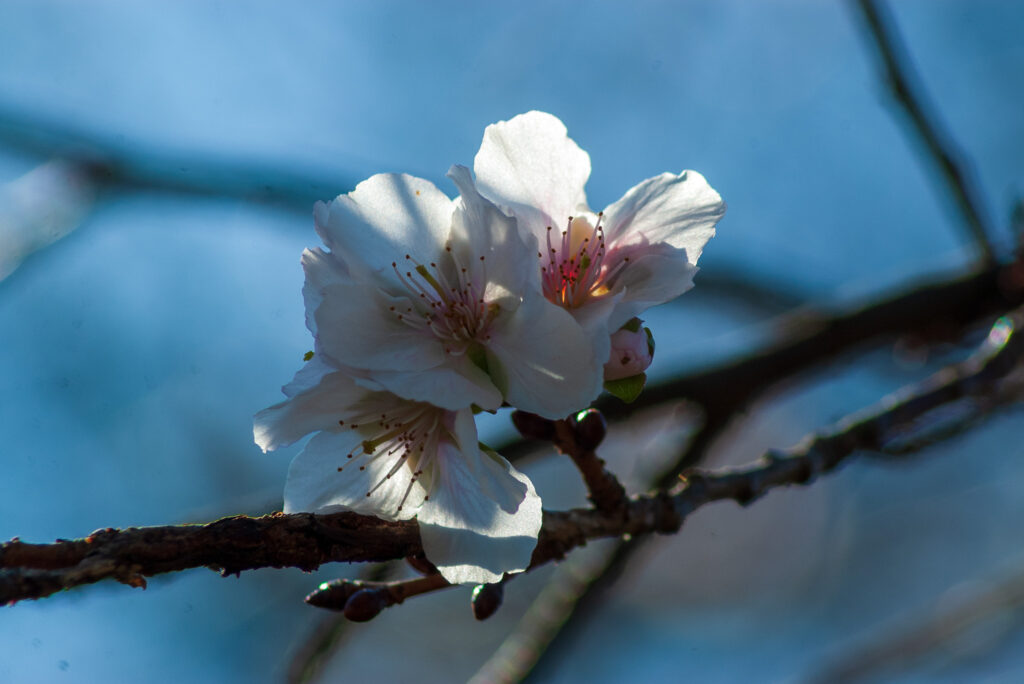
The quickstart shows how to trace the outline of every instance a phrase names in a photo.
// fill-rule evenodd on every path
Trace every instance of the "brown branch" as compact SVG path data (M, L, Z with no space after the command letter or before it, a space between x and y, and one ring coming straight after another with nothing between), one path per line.
M308 571L332 561L380 561L422 553L415 521L389 522L353 513L327 514L277 514L256 518L237 516L201 526L172 526L101 530L85 539L32 545L16 540L0 545L0 603L43 597L61 590L109 578L142 587L146 576L204 566L215 567L225 574L263 567L297 567ZM880 450L902 425L943 404L966 397L993 394L1002 379L1014 370L1024 352L1024 313L1018 311L1002 320L978 354L884 400L871 409L842 420L827 431L808 438L787 452L772 452L753 465L731 471L690 474L675 493L662 492L628 500L620 512L578 509L562 512L545 511L543 525L530 569L562 557L592 539L677 531L685 518L702 505L729 498L745 506L774 487L807 483L832 470L859 449Z
M654 539L646 535L616 540L614 547L598 561L576 569L558 573L536 598L515 629L476 675L473 680L503 682L544 681L546 665L554 666L558 661L559 645L569 643L577 629L587 622L587 617L600 606L602 598L622 576L628 566ZM678 474L700 463L713 443L730 422L732 415L721 418L707 419L691 439L676 461L652 480L650 489L669 489L678 479Z
M907 115L911 124L925 146L927 152L942 174L947 190L953 197L984 263L991 264L995 262L991 240L992 231L983 217L981 193L974 185L968 163L958 152L949 134L943 130L934 115L929 116L922 86L912 84L921 80L914 74L912 64L894 23L880 0L857 0L857 4L863 16L874 44L884 65L885 79L896 101Z
M588 497L599 510L610 512L621 510L626 502L626 491L615 475L605 468L605 462L595 453L606 433L606 424L603 416L597 409L590 409L571 418L555 421L552 441L559 450L570 457L581 474L588 491Z

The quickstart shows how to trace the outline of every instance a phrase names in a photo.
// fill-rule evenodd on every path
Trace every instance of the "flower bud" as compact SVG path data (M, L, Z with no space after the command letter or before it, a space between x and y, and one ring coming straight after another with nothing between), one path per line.
M653 359L654 348L653 339L648 329L641 327L641 321L634 318L611 336L611 354L604 367L604 377L606 381L623 379L641 374L649 367Z
M386 597L382 591L375 589L361 589L353 594L347 601L344 608L344 614L347 619L356 622L365 622L374 618L388 605Z
M472 592L471 604L474 617L478 620L482 621L487 619L495 613L502 604L503 600L503 583L499 582L495 583L477 585Z
M576 414L573 418L574 435L578 445L589 452L595 450L603 440L607 431L607 424L603 415L598 409L590 408Z
M355 593L363 588L362 582L346 579L339 579L320 584L317 589L305 597L305 602L313 606L330 610L342 611L349 598Z
M511 417L513 423L519 432L525 437L531 439L547 441L553 439L555 432L555 427L552 421L532 413L518 410L512 412Z

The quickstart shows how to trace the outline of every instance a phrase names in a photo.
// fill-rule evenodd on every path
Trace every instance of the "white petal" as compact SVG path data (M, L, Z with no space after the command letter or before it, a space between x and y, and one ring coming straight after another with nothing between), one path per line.
M470 429L472 418L466 410L457 417L456 429L462 449L447 443L438 456L432 476L430 498L423 503L418 515L421 538L426 556L450 583L489 583L499 581L503 574L525 570L529 565L542 523L541 501L529 479L496 453L480 451L475 440L475 428Z
M292 443L312 432L323 430L335 430L339 428L338 422L343 417L350 406L367 394L366 390L357 386L355 382L344 373L334 372L322 376L317 384L294 394L290 399L258 412L254 418L254 441L266 452ZM308 369L315 361L311 362L296 374L296 378L287 388L294 389L308 385L320 368Z
M466 408L474 404L486 410L496 410L502 405L502 395L488 375L478 368L465 356L450 358L445 364L431 369L411 372L375 372L371 374L372 380L388 391L407 399L427 402L444 409L455 410Z
M468 168L455 164L447 174L455 183L461 194L459 203L453 218L451 236L454 249L462 248L471 268L477 269L481 280L486 283L485 298L488 302L503 300L502 305L517 305L522 292L527 288L540 289L536 236L521 235L515 219L505 216L493 203L479 195Z
M621 292L607 294L602 297L589 299L583 306L569 310L573 317L583 330L586 336L592 343L595 359L607 359L611 350L611 344L610 337L617 328L611 328L610 320L622 296Z
M696 264L704 246L715 233L715 225L724 215L725 205L718 193L712 189L702 175L694 171L685 171L678 175L666 173L646 180L631 189L620 199L605 210L606 242L611 247L645 241L649 244L666 243L674 247L686 250L690 263Z
M630 319L653 306L670 301L693 287L693 279L699 268L692 263L688 252L663 243L649 246L634 245L632 249L627 249L630 261L615 282L615 290L621 292L621 297L609 319L609 330L614 332Z
M585 407L601 393L604 357L595 356L594 342L567 311L558 307L539 296L528 296L513 315L497 319L487 348L490 374L505 392L506 401L516 408L553 419L562 418Z
M415 515L426 493L418 481L410 483L413 471L404 465L387 478L397 459L397 455L380 457L368 462L364 458L357 463L348 459L347 454L360 447L362 436L356 432L349 430L339 433L321 432L312 438L290 465L284 492L284 509L285 513L302 512L332 512L350 510L392 520L408 519ZM366 470L359 470L359 465L364 465Z
M590 175L590 156L568 137L566 127L556 116L542 112L532 111L489 126L474 161L474 169L481 194L516 216L520 223L520 229L542 238L547 226L561 227L586 201L584 187Z
M375 276L391 283L394 279L391 263L409 254L421 262L434 261L443 250L450 228L454 203L429 181L404 174L378 174L362 182L349 194L339 196L328 205L318 204L314 211L317 229L325 243L348 267L359 281Z
M321 381L323 377L340 369L334 366L321 354L315 354L311 360L304 364L289 383L282 387L282 391L288 398L316 387Z
M305 305L307 327L316 338L317 331L314 317L314 313L322 301L324 289L330 284L350 281L346 267L333 254L326 252L319 248L311 250L307 249L303 251L301 261L305 274L305 280L302 291Z
M318 340L327 354L332 358L345 365L370 371L412 371L429 369L442 364L446 358L442 343L428 331L417 330L400 321L398 316L410 306L409 299L391 297L370 284L351 282L328 285L323 292L323 300L315 314L315 322L319 332Z

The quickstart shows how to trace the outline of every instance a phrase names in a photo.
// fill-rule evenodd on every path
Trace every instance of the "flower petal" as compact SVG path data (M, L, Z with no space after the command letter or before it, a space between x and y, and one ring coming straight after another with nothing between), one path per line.
M496 321L488 349L489 372L497 385L505 391L506 400L515 408L557 420L586 406L601 393L604 357L596 357L594 342L567 311L538 296L527 296L518 310L512 315Z
M322 301L324 289L330 284L350 281L346 267L332 254L318 248L304 250L301 259L301 263L305 273L305 280L302 291L305 307L306 326L316 338L317 331L314 314Z
M309 433L322 430L338 430L338 421L352 404L367 394L366 390L357 386L353 379L340 372L324 374L314 386L310 383L321 370L322 363L314 359L296 374L295 380L286 387L292 390L302 387L308 388L297 392L289 399L258 412L254 417L254 441L266 452L291 444Z
M362 182L349 194L339 196L328 205L317 203L314 213L317 230L326 244L348 267L359 281L373 276L392 283L395 279L390 263L409 254L421 262L431 262L442 252L450 229L454 202L429 181L404 174L378 174Z
M521 229L542 238L547 226L560 227L586 203L584 188L591 171L589 155L567 136L567 129L557 117L543 112L532 111L487 127L479 150L473 163L480 194L517 216Z
M497 410L502 404L502 395L489 376L477 367L465 356L451 357L445 364L428 370L405 372L375 372L371 374L371 379L384 389L409 400L423 401L448 410L464 409L474 404L486 410Z
M423 504L418 515L421 538L426 556L450 583L490 583L499 581L504 573L522 571L528 567L542 523L541 501L529 479L496 453L479 450L470 412L462 411L457 415L455 428L461 448L451 443L443 443L431 475L430 496Z
M514 218L507 217L491 202L479 194L468 168L454 164L448 174L460 191L458 206L453 217L451 234L453 249L463 248L471 268L481 268L481 280L486 283L485 299L489 302L502 301L502 306L509 306L513 299L516 305L526 288L540 289L539 271L537 265L537 241L535 236L521 234Z
M319 334L318 339L324 350L332 359L351 367L373 371L412 371L429 369L442 364L446 358L442 343L434 336L406 325L399 317L410 305L408 298L392 297L370 284L362 282L339 283L328 285L323 292L323 300L314 315Z
M382 456L364 463L366 470L360 470L357 464L348 465L347 454L360 447L362 438L357 432L348 430L340 433L320 432L311 439L290 465L284 492L284 509L285 513L302 512L321 512L326 513L347 510L371 514L384 519L399 520L413 517L422 503L426 492L418 481L412 482L412 470L404 465L391 473L397 459Z
M693 287L693 279L699 268L693 264L687 251L663 243L641 247L637 245L624 251L630 254L629 263L616 281L614 289L622 294L608 321L609 331L615 331L624 324L650 307L670 301Z
M707 182L702 175L694 171L684 171L678 175L666 173L646 180L632 188L620 199L605 210L606 242L611 247L642 241L652 244L664 242L676 248L685 249L691 263L696 264L704 246L715 233L715 225L724 215L725 205L720 196Z

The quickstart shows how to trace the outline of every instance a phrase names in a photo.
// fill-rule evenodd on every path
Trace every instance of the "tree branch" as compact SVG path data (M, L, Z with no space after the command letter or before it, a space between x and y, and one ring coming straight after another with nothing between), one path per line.
M236 516L208 524L100 530L82 540L60 540L52 544L27 544L15 539L0 546L0 603L43 597L61 590L110 578L135 586L144 586L146 576L204 566L213 567L226 574L263 567L296 567L309 571L331 561L382 561L422 553L415 521L390 522L354 513L321 514L278 514L255 518ZM748 467L716 473L691 473L673 493L661 492L628 500L620 512L585 509L546 513L530 569L564 556L571 550L597 538L676 532L689 514L710 502L731 499L745 506L777 486L808 483L835 468L859 449L881 450L902 426L942 404L972 396L997 395L998 384L1017 367L1024 352L1024 312L1018 311L1001 319L976 355L886 399L870 409L847 417L826 431L810 437L788 451L774 451Z
M191 154L171 154L161 150L127 145L95 132L34 113L23 112L7 103L0 103L0 143L8 148L47 158L60 158L76 165L96 184L108 191L142 190L203 197L229 197L285 207L308 213L315 200L331 198L355 185L354 178L327 173L319 175L282 171L280 164L260 166L247 161L223 160Z
M885 69L885 79L895 99L907 115L911 124L943 177L946 185L985 264L995 263L991 240L992 231L985 220L980 191L974 185L967 161L958 153L950 135L942 129L935 116L928 116L923 88L911 84L921 81L914 73L911 61L893 21L880 0L856 0Z
M1024 304L1024 262L1018 260L1007 265L987 268L973 273L927 284L844 311L829 314L801 311L779 318L779 328L785 332L778 341L761 350L682 377L648 385L633 404L625 404L610 397L603 397L595 404L608 418L622 418L639 409L671 400L687 399L701 405L710 418L730 415L743 409L770 388L819 365L874 341L912 335L922 340L950 339L959 340L968 327Z

